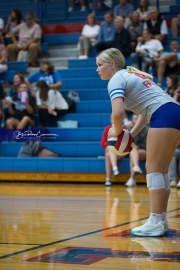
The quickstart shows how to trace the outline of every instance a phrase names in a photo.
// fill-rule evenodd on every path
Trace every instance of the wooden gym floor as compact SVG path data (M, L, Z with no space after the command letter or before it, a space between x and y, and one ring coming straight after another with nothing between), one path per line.
M154 269L152 270L161 269L180 269L180 189L171 189L168 217L170 228L167 236L153 238L151 237L133 237L129 231L132 227L139 225L148 217L149 211L149 205L148 192L145 185L139 185L135 188L125 188L122 184L117 184L108 189L102 184L74 184L50 183L46 184L40 183L19 183L5 182L0 184L0 270L39 270L43 269L47 270L66 269L71 270L92 269L96 270L117 269Z

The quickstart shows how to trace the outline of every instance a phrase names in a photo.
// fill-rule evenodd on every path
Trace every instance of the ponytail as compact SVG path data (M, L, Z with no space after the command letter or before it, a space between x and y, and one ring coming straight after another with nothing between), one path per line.
M107 63L114 61L117 68L118 69L125 69L129 71L130 72L132 72L140 74L146 77L151 80L153 79L153 76L145 72L141 71L138 69L131 66L126 67L125 64L125 60L123 55L118 49L114 48L110 48L103 51L98 54L97 57L98 58Z
M132 72L140 74L146 77L151 80L153 79L153 76L145 72L141 71L140 70L136 68L131 66L127 66L126 69L130 72Z

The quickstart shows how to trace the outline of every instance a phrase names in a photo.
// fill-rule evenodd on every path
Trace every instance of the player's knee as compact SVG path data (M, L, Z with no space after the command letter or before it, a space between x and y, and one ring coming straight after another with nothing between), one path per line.
M165 183L163 174L159 172L153 172L155 173L150 173L146 175L146 180L148 189L151 191L159 189L161 189L165 188Z

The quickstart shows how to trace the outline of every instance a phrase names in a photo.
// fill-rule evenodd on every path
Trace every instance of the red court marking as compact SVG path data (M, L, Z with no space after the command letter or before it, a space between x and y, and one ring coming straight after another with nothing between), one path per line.
M180 214L176 215L169 218L180 218Z

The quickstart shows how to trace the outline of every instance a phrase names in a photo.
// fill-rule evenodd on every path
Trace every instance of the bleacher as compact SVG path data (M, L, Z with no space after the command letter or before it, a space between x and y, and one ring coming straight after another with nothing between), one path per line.
M71 114L67 114L60 119L62 121L73 120L78 122L78 128L57 128L60 132L60 137L58 142L43 142L44 146L61 154L61 158L17 158L17 154L23 142L1 142L0 147L0 171L5 173L0 175L0 179L4 179L9 180L18 178L16 172L29 173L32 175L30 180L43 180L45 177L49 182L53 179L56 181L71 180L66 174L70 173L75 175L72 181L104 181L105 165L104 152L100 145L100 140L104 127L110 123L110 119L111 107L107 91L107 81L102 81L96 72L96 67L95 60L96 50L91 50L88 60L67 59L67 67L59 70L63 80L63 86L60 92L66 97L69 91L73 90L79 93L80 101L76 103L76 113ZM42 44L41 51L43 55L48 53L53 46L65 46L71 44L76 45L80 35L80 31L76 33L69 27L72 23L85 21L87 14L76 10L70 14L61 11L67 7L67 1L38 1L36 2L28 0L23 3L22 12L31 11L38 15L40 9L44 8L45 15L41 17L45 31L44 40ZM29 72L26 62L8 62L8 70L0 75L0 81L12 83L15 72ZM119 169L122 174L129 174L129 159L125 158L119 162ZM1 3L0 6L2 8L4 19L8 16L9 12L14 6L12 0L8 0L6 4ZM67 30L63 29L61 33L57 33L57 26L51 23L57 23L54 18L58 16L58 21L62 26L65 21ZM145 174L145 163L141 161L140 166ZM39 173L49 173L52 175L47 178ZM53 173L63 174L64 175L53 178ZM131 65L130 58L126 58L126 65ZM125 181L121 176L115 179L120 182ZM177 7L177 1L172 1L172 5ZM35 122L38 123L38 116L35 114ZM166 3L168 1L158 1L158 4ZM171 34L169 31L168 42L171 40ZM34 178L33 173L38 173L38 176ZM57 10L57 6L61 4L61 9ZM56 129L51 130L49 127L49 132L55 132ZM168 18L174 15L174 13L170 13ZM22 4L22 0L17 0L18 3ZM102 13L97 15L102 19ZM163 14L167 16L168 11ZM76 28L81 29L81 25ZM153 79L157 82L157 77ZM52 32L53 26L55 30ZM135 1L136 6L138 1ZM168 48L169 42L166 49Z

